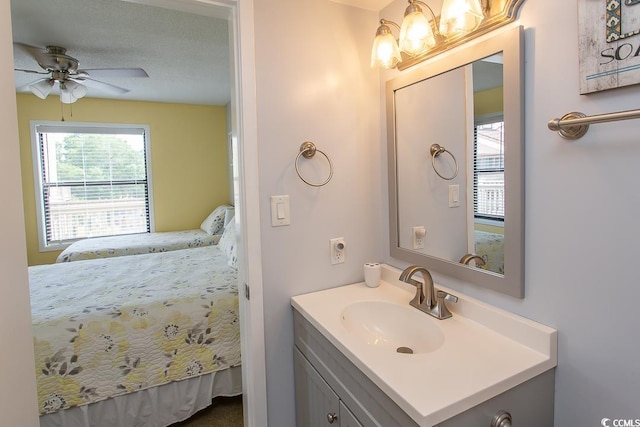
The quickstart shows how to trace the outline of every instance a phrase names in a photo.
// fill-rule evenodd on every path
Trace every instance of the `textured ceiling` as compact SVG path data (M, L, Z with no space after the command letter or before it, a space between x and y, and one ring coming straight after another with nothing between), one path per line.
M330 0L335 2L350 5L356 7L375 11L379 11L385 7L394 0Z
M105 82L130 89L129 93L116 97L120 99L185 103L209 105L226 105L230 96L230 56L228 22L222 19L114 0L12 0L13 41L39 47L55 45L67 48L67 54L79 60L81 69L141 67L149 74L149 78L120 78L98 79ZM14 67L42 71L35 60L21 49L14 47ZM39 78L35 75L15 71L17 92L29 92L28 85ZM87 97L112 98L111 94L90 87Z

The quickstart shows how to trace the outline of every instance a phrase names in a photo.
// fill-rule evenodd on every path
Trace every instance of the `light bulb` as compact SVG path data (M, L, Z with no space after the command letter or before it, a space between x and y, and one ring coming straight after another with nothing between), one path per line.
M416 4L414 7L416 10L405 15L402 24L400 34L400 50L412 56L414 56L427 51L434 46L436 43L430 22L419 7Z
M392 34L389 27L385 24L381 24L377 31L372 48L371 59L371 68L376 68L381 67L389 69L393 68L401 61L401 57L399 49L395 39Z
M440 24L440 33L448 37L463 33L469 32L477 28L484 18L482 7L479 0L444 0L441 11Z

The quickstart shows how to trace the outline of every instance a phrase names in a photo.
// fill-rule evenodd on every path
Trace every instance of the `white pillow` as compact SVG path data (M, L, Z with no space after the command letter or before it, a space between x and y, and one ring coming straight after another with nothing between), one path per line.
M200 227L201 229L211 235L221 234L225 225L225 218L227 210L232 206L226 205L220 205L203 221Z
M227 224L234 218L235 212L234 207L232 206L228 206L225 212L224 226L226 227Z
M237 268L237 248L235 226L235 222L236 221L232 220L225 226L224 231L220 240L218 244L218 248L227 256L228 260L228 265L234 268Z

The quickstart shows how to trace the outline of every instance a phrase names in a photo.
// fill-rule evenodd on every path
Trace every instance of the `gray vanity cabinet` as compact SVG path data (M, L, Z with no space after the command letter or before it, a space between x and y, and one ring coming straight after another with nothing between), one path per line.
M296 400L296 421L298 426L315 427L329 426L352 427L363 427L344 404L337 395L301 353L295 348L294 358L295 368Z
M418 427L416 423L310 323L294 309L294 327L295 345L294 349L297 423L298 427L334 426L347 427ZM493 416L501 410L507 410L513 417L513 425L519 427L553 427L554 383L554 368L441 423L436 427L492 427Z

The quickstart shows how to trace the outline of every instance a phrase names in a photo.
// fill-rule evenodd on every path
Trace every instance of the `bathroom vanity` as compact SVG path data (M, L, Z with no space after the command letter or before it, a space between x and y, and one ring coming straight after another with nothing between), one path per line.
M383 265L382 284L374 289L361 283L293 297L295 341L294 357L295 365L297 426L446 426L450 427L488 426L553 426L554 369L556 365L557 339L555 330L459 294L458 304L449 304L453 318L438 320L409 306L415 288L397 280L401 271ZM512 423L492 424L504 412L509 412ZM448 292L457 293L438 286Z

